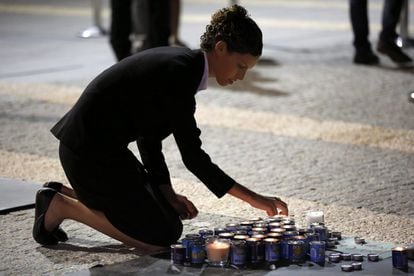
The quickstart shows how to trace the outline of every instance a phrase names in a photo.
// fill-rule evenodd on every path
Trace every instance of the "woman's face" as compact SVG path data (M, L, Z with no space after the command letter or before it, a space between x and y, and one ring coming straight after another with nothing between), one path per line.
M220 41L216 43L214 51L214 57L213 64L209 64L210 68L210 75L215 77L218 84L222 86L230 85L239 80L243 80L247 70L253 68L257 62L258 58L249 54L242 54L235 52L229 52L227 48L227 43Z

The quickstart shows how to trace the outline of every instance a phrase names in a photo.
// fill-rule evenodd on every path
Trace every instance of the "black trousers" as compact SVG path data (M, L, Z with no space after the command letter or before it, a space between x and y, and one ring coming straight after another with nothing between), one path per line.
M354 40L353 44L357 50L367 50L371 48L371 45L368 38L369 34L368 4L367 0L350 0L350 13L351 23L353 31L354 36ZM381 40L387 43L395 43L395 39L399 36L396 32L396 28L399 21L400 16L403 2L400 0L385 0L383 9L382 14L382 29L379 36L380 40Z
M148 183L146 172L143 166L130 150L126 148L109 154L101 153L92 154L87 152L80 154L74 152L61 143L59 149L59 154L62 166L69 181L80 201L89 208L103 212L113 226L125 234L135 239L154 245L167 246L177 241L181 235L183 227L178 215L161 194L159 190Z
M132 1L145 1L146 12L148 13L146 17L147 21L144 25L146 29L145 31L146 37L140 50L169 45L170 25L169 23L170 19L170 11L169 0L111 0L111 22L110 43L116 56L118 61L131 55L132 45L130 38L133 28L132 14L136 14L132 12Z
M110 0L111 8L111 16L110 39L110 43L118 61L122 59L131 55L131 42L130 37L132 29L132 20L131 16L132 0Z

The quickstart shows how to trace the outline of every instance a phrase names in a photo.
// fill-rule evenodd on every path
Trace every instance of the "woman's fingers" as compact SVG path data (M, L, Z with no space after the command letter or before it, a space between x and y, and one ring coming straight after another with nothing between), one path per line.
M195 217L198 215L198 211L194 204L191 201L187 200L186 199L185 203L188 211L190 215L190 218L194 218Z
M283 215L289 216L288 215L288 209L287 204L281 204L283 205L279 205L278 208L278 214Z
M282 208L282 205L279 209L278 207L278 214L280 215L284 215L288 216L288 208L284 206Z
M197 216L198 212L198 211L194 204L189 200L185 197L182 197L181 200L185 207L186 212L185 217L185 219L191 219Z
M279 198L277 197L273 197L272 200L272 210L267 214L272 213L272 216L277 215L288 215L288 208L287 203L286 203Z

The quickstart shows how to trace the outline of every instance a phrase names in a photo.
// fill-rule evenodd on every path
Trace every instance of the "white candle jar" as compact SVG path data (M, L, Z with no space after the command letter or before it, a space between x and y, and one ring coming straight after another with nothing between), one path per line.
M309 226L313 223L324 223L324 213L321 211L310 211L306 213L306 221L308 226Z
M214 237L211 238L206 240L206 245L205 243L207 253L207 257L209 265L214 266L221 266L221 267L226 265L228 261L230 248L230 240L226 239L222 239Z

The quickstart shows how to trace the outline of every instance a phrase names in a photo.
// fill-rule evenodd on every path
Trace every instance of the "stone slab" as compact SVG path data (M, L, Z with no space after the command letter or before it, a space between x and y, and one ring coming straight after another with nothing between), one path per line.
M305 275L343 275L341 268L341 264L349 264L352 262L343 262L335 264L328 263L323 267L308 262L301 265L292 265L279 267L274 270L256 269L258 270L246 269L240 270L233 268L217 268L206 265L200 268L177 266L171 265L169 261L150 256L147 256L123 263L108 266L96 267L75 273L70 275L150 275L154 276L171 274L182 275L250 275ZM359 275L414 275L414 262L409 260L409 267L408 271L403 271L393 268L391 256L378 262L372 262L362 261L363 270L359 271L352 272Z
M267 265L254 269L238 269L234 267L222 268L212 267L205 264L201 267L191 267L172 265L169 259L169 252L155 256L143 256L135 259L120 263L106 266L98 266L72 274L73 275L148 275L154 276L159 275L175 274L180 275L285 275L343 275L341 268L341 264L351 264L351 261L342 261L338 263L325 262L325 266L320 266L308 261L302 264L279 264L275 270L269 270ZM380 261L376 262L367 261L366 256L362 262L363 270L352 272L360 275L410 275L414 274L414 261L409 261L409 267L408 271L401 271L392 267L391 249L394 245L390 243L381 243L368 241L364 244L355 244L354 238L346 237L340 241L339 245L333 250L328 250L327 255L334 252L358 253L365 256L369 253L375 253L380 255Z
M13 211L21 210L26 209L33 208L35 204L35 192L39 189L39 185L33 183L0 177L0 214L6 214Z

